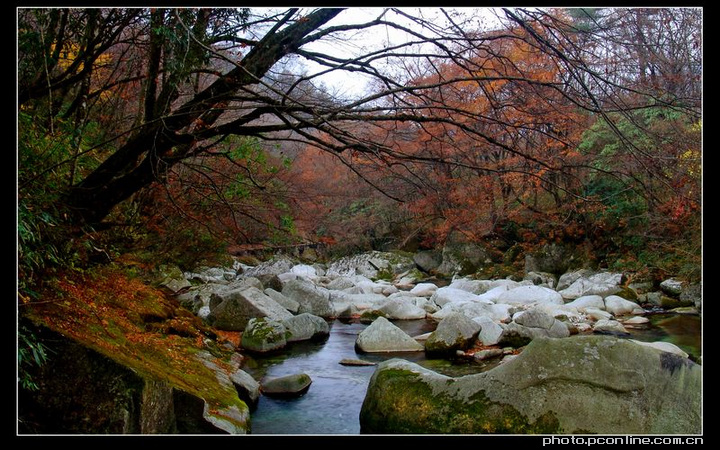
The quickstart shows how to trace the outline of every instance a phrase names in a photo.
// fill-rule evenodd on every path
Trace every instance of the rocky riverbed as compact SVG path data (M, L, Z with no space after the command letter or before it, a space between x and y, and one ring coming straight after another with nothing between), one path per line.
M361 364L363 355L421 352L435 358L464 358L475 361L495 360L500 364L481 377L499 381L497 373L515 368L517 384L500 385L491 381L472 382L472 395L438 391L425 381L443 376L397 362L380 364L370 383L361 416L364 432L511 433L588 431L612 434L613 420L582 423L568 417L584 413L587 407L607 415L626 409L635 415L627 429L634 433L651 432L683 433L697 432L700 422L700 356L691 356L681 348L668 342L641 342L631 338L631 332L647 326L649 315L659 311L699 315L702 307L698 288L670 279L658 285L628 283L625 274L604 271L574 270L558 276L538 271L527 271L523 279L483 279L454 275L440 283L419 270L415 257L393 253L370 252L324 264L302 264L283 256L254 266L239 263L227 268L207 268L167 277L163 285L176 292L181 303L218 329L238 336L226 343L241 353L258 355L280 352L292 343L327 338L329 320L358 320L368 324L353 343ZM273 380L254 379L240 368L237 385L252 409L269 384L274 395L284 395ZM424 418L415 423L412 412L387 405L418 402L445 405L435 412L449 419L429 425ZM575 410L562 410L556 406L570 401L523 395L533 386L545 393L551 384L557 393L566 388L578 394L574 397ZM377 396L377 392L390 392L394 376L413 372L411 378L420 380L416 390L408 389L402 398ZM429 320L437 324L433 331L411 336L395 324L410 320ZM582 373L602 373L607 370L642 374L633 381L604 376L591 379ZM682 406L686 409L661 417L642 416L642 410L660 405L666 410ZM287 390L286 395L303 395L313 385L303 374L295 374L304 382ZM468 375L442 382L466 386ZM469 406L478 409L469 417L454 417ZM624 367L626 361L647 361L646 367ZM373 418L380 414L386 419L381 427ZM626 393L618 399L609 394L619 390ZM544 361L542 367L527 362ZM457 428L459 419L468 426ZM537 407L540 402L550 409Z

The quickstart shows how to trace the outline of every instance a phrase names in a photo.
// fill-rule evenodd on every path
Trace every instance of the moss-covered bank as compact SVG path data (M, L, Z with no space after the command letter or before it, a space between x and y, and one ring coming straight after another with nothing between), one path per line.
M50 357L35 376L40 390L22 392L19 403L21 431L36 433L151 433L192 432L205 424L189 426L190 421L177 419L191 415L198 416L216 424L205 431L242 433L250 430L249 410L231 383L222 382L219 372L230 373L237 368L230 362L230 353L217 344L215 333L161 290L154 288L117 266L105 266L88 272L68 271L58 276L43 289L39 301L22 303L19 307L23 320L29 319L46 337L44 341L50 350ZM193 404L184 397L196 398L195 412L181 411L182 404Z

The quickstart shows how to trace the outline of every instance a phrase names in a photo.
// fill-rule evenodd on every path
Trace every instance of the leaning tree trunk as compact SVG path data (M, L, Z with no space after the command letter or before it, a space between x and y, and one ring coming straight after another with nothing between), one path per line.
M169 167L182 160L194 143L198 141L198 137L181 131L199 119L203 122L205 130L215 122L219 115L210 111L217 111L242 87L258 83L268 70L283 57L296 51L303 43L304 38L337 15L343 9L328 8L320 9L279 31L271 31L239 62L238 66L217 80L163 120L145 124L143 130L110 156L81 182L72 187L68 195L68 203L81 223L97 225L112 211L115 206L154 181L159 180ZM294 10L285 17L289 19Z

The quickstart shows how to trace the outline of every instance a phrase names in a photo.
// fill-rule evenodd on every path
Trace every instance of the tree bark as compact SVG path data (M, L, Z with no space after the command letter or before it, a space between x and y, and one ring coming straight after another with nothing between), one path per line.
M154 181L159 180L169 167L181 160L198 139L190 135L178 133L202 117L205 127L212 126L219 116L204 114L215 106L228 101L241 87L256 84L272 66L285 56L294 52L303 44L306 37L341 12L340 8L324 8L314 12L283 29L270 31L239 63L236 68L220 78L165 118L146 123L141 131L110 156L81 182L72 187L68 195L68 203L80 223L95 225L100 223L112 210L115 206Z

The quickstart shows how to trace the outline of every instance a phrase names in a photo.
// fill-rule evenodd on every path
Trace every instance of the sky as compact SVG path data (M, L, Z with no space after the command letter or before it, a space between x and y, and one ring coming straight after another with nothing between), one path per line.
M313 50L341 57L363 54L369 50L382 48L389 44L407 43L412 37L406 33L386 26L382 26L348 34L348 39L316 43L308 47ZM370 78L360 74L341 71L335 71L316 79L324 84L332 90L336 90L339 96L348 97L361 96L368 86ZM452 8L460 14L455 19L457 24L464 19L469 21L468 27L487 28L496 27L499 23L496 14L491 8ZM384 8L351 7L341 13L326 25L331 26L340 24L365 23L378 17L382 12ZM419 14L432 23L440 27L450 26L437 8L420 7L418 8L404 8L407 12L415 15ZM390 12L386 17L387 20L412 28L419 27L406 18ZM326 69L310 61L303 61L304 67L310 73L316 73Z

